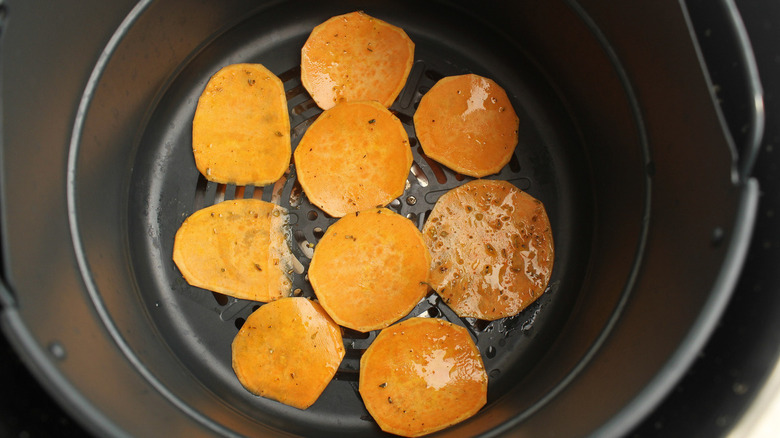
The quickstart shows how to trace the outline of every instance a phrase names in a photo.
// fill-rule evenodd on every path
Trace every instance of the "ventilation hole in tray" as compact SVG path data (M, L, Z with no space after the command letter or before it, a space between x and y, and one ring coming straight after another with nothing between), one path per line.
M491 321L484 320L480 319L473 318L465 318L466 323L476 331L479 332L485 331L489 324L490 326Z
M219 306L224 306L229 303L227 302L229 301L228 296L225 295L217 292L212 292L212 295Z
M225 200L226 186L225 184L217 184L217 189L214 200L214 204L217 204Z
M412 175L416 178L417 182L420 186L424 188L428 186L429 182L428 178L425 174L420 166L416 162L412 162L411 171Z
M521 167L518 158L516 154L513 154L509 162L509 167L512 173L517 173L520 171Z
M301 204L303 195L303 191L302 187L297 179L296 179L294 183L290 193L289 200L290 207L294 208L298 208Z
M246 187L247 186L236 186L235 189L234 195L234 199L243 199L245 195Z
M308 220L312 221L316 220L319 216L318 212L314 210L310 210L307 214L307 216Z
M399 112L395 110L391 110L391 113L397 117L402 123L406 125L411 126L413 125L413 117Z
M296 139L301 137L312 123L318 118L319 114L314 116L306 119L291 129L291 139Z
M435 82L438 81L444 77L445 75L441 73L434 70L426 70L424 75Z
M439 184L445 184L447 181L447 177L443 169L439 163L435 161L430 158L423 152L422 147L418 147L418 152L428 165L431 169L436 179Z
M364 333L359 331L344 327L342 327L342 337L348 339L367 339L370 335L370 333Z
M454 176L457 181L463 181L465 178L465 176L457 172L454 172Z
M294 231L293 235L295 242L304 256L310 259L313 257L313 249L314 245L307 240L303 231L299 229Z
M306 91L303 85L298 85L290 89L285 92L286 98L288 101L292 99L297 96L304 94ZM296 113L294 114L298 114L300 113Z
M313 230L313 234L315 238L319 240L320 239L324 236L324 230L320 227L315 227Z
M257 304L252 306L252 312L254 312L258 310L261 306L262 305Z
M300 115L305 112L313 108L317 108L317 104L313 99L309 99L293 107L291 111L293 115Z
M240 330L245 322L247 320L243 319L245 318L239 317L234 320L235 327Z
M334 380L356 382L358 382L359 378L359 370L347 369L339 369L334 376Z
M283 191L285 187L289 174L289 168L282 177L274 183L270 202L275 204L280 205L281 197Z
M296 66L282 73L277 76L282 82L286 82L293 79L298 79L300 76L300 66Z
M206 190L208 185L208 181L203 175L199 173L196 187L194 200L193 202L194 210L197 211L205 206L205 200Z

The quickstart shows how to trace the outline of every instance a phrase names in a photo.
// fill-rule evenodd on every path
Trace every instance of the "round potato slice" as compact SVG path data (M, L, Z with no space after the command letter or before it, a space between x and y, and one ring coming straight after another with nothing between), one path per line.
M446 193L439 198L423 229L424 238L432 257L430 284L444 300L459 316L493 320L517 314L545 292L553 268L554 248L550 223L542 203L508 182L492 180L474 180Z
M488 380L480 354L466 329L442 320L418 317L409 319L382 330L360 359L359 391L367 409L383 431L403 436L412 437L424 435L458 423L476 414L486 402Z
M386 205L403 193L413 158L407 134L398 118L378 103L365 101L342 103L322 113L319 117L307 130L296 149L294 155L297 177L304 191L311 202L332 216L339 217L365 209Z
M343 217L329 227L315 248L308 275L319 302L337 323L343 326L363 332L386 327L407 314L427 293L427 281L431 260L420 232L410 220L385 208L378 208L359 212Z
M191 285L243 299L266 302L290 295L292 283L287 276L293 265L293 257L290 247L288 216L286 209L270 203L254 199L242 199L223 202L197 211L184 221L175 235L173 259L186 281Z
M459 173L475 177L481 177L499 172L509 161L517 145L519 120L504 90L492 80L473 74L445 77L437 82L423 97L414 116L414 123L416 134L425 153L432 159Z
M209 180L220 183L261 186L276 182L289 167L291 155L290 126L285 92L281 80L260 64L235 64L224 67L211 77L199 99L193 121L192 136L192 145L197 169Z
M281 299L262 306L249 316L234 339L232 345L232 363L235 374L242 385L253 394L269 398L300 409L306 409L316 401L334 376L345 354L341 332L339 328L319 305L302 297Z
M414 44L402 29L370 16L362 12L353 12L333 17L314 28L301 51L301 75L302 83L319 107L326 110L343 101L375 100L387 108L391 105L406 83L414 58Z

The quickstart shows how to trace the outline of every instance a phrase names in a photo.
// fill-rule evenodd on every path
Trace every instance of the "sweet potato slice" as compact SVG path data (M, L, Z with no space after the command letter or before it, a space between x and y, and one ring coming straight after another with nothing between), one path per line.
M343 217L329 227L315 248L308 274L318 300L335 321L343 326L364 332L385 327L406 315L427 293L426 283L431 260L420 232L410 220L385 208L379 208L362 211Z
M493 320L517 314L543 294L549 281L553 267L554 255L553 238L549 220L542 202L505 181L487 180L474 180L446 193L439 198L423 229L423 235L432 257L430 284L444 300L459 316Z
M383 431L403 436L416 437L437 431L462 421L476 414L486 402L488 380L480 354L466 329L440 319L418 318L409 319L382 330L360 359L359 391L367 409Z
M192 145L197 169L209 180L222 183L262 186L277 181L289 167L291 155L290 126L286 99L282 81L261 64L235 64L224 67L211 77L199 99L193 121L192 136Z
M437 82L423 97L414 116L414 124L417 136L424 151L430 158L462 174L477 177L481 177L499 172L509 161L517 145L519 120L504 90L491 79L472 74L446 77Z
M310 201L332 216L339 217L365 209L386 205L403 193L413 159L406 132L398 118L375 101L342 103L322 113L319 117L307 130L296 149L294 157L298 180Z
M391 105L406 83L414 58L414 44L402 29L361 12L353 12L333 17L314 28L301 51L301 75L302 83L320 108L329 109L337 103L346 101L374 100L387 107Z
M345 353L340 329L319 305L302 297L282 299L263 305L249 316L234 339L232 345L232 363L235 374L242 385L253 394L269 398L300 409L306 409L316 401L334 376Z
M173 259L186 281L191 285L243 299L266 302L290 295L291 285L288 273L292 268L293 258L289 243L288 214L284 208L257 199L242 199L222 202L195 212L183 222L176 234L174 244Z

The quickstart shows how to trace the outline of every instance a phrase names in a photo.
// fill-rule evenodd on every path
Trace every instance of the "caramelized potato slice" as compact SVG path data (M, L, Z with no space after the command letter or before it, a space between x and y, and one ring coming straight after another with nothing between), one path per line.
M266 302L290 295L292 284L287 274L293 267L293 256L290 248L287 211L277 205L254 199L229 200L200 210L186 219L177 231L174 242L173 259L186 281L191 285L243 299Z
M387 107L391 105L406 83L414 58L414 44L402 29L370 16L362 12L354 12L333 17L314 28L301 51L301 75L302 83L319 107L329 109L339 102L348 101L373 100Z
M294 158L298 179L309 200L331 216L338 217L368 208L386 205L403 193L413 159L406 132L398 118L376 102L364 102L342 103L322 113L308 129L295 150Z
M303 297L291 298L277 300L262 306L248 317L232 343L232 362L234 371L241 384L250 392L301 409L306 409L316 401L334 376L345 354L340 328L331 319L319 305Z
M486 402L488 380L480 354L466 329L440 319L418 317L409 319L382 330L360 359L359 391L367 409L383 431L403 436L412 437L424 435L458 423L476 414Z
M431 260L420 232L410 220L385 208L363 211L343 217L328 228L315 248L308 275L319 302L337 323L343 326L363 332L386 327L407 314L426 295L428 287L426 283Z
M517 145L519 120L504 90L491 79L472 74L446 77L440 80L423 96L414 116L414 124L417 136L426 155L438 162L457 172L474 177L481 177L497 173L508 163Z
M289 167L291 155L290 126L286 97L281 80L260 64L235 64L224 67L211 77L198 101L192 128L193 151L197 168L208 180L220 183L261 186L276 182Z
M508 182L492 180L474 180L448 192L439 198L423 229L424 238L432 257L430 284L459 316L493 320L517 314L545 292L553 268L554 248L550 223L542 203Z

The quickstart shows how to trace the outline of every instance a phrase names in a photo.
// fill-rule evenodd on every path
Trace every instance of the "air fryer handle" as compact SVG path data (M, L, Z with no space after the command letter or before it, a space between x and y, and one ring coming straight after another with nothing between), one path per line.
M684 0L713 84L715 96L719 103L738 154L737 168L739 181L745 181L750 175L761 145L765 121L763 93L756 62L748 35L740 14L733 0ZM722 83L727 83L729 87L724 87Z

